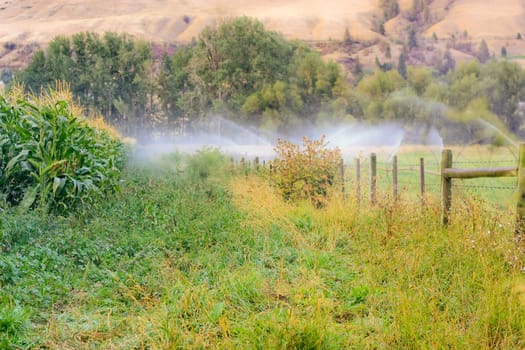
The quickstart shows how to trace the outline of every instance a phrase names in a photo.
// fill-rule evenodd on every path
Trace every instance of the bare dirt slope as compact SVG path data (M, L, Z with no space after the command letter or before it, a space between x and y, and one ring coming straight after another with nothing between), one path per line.
M269 28L283 32L288 37L310 40L334 38L338 39L342 38L345 28L349 27L354 35L367 39L375 35L370 29L370 14L376 7L376 0L306 0L302 1L286 0L191 0L120 0L116 1L98 0L0 0L0 42L10 41L20 43L38 42L45 43L58 34L68 34L80 31L105 31L126 32L144 37L151 40L164 42L187 41L197 36L204 27L224 18L245 15L258 18Z

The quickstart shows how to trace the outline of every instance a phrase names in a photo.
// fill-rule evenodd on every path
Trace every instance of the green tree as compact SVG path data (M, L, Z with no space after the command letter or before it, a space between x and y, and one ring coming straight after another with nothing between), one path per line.
M381 35L385 35L386 33L385 29L384 22L381 22L379 25L378 31Z
M417 47L418 46L416 33L415 29L412 28L409 32L408 45L409 49L412 49Z
M244 16L224 23L217 27L207 27L201 34L195 48L195 52L188 66L190 76L196 88L200 95L199 102L205 104L198 106L197 111L206 111L212 106L214 100L219 100L225 103L229 110L238 111L241 107L246 97L267 84L279 80L284 80L287 75L287 65L294 53L294 48L278 33L264 30L263 24L258 21Z
M27 88L36 91L59 80L68 82L74 95L89 112L102 113L106 119L114 123L122 123L128 126L135 124L134 129L143 128L149 124L147 117L148 95L153 95L148 74L151 67L151 49L149 45L126 35L107 33L102 37L93 33L79 33L70 38L62 36L58 36L50 42L46 51L40 51L35 54L27 68L19 74L19 80L25 84Z
M352 44L352 38L350 34L349 28L347 26L345 29L344 36L343 40L345 44L349 45Z
M33 56L27 68L23 70L17 74L17 80L18 80L24 83L27 89L37 92L40 90L41 86L45 86L52 83L52 78L48 71L47 66L46 59L44 51L38 50Z
M439 72L439 73L444 74L442 75L449 73L447 72L455 70L456 62L451 53L450 50L446 50L442 57L436 55L436 59L435 66Z
M427 68L409 66L407 69L407 81L414 90L418 96L423 96L425 93L428 86L432 83L433 79L431 70Z
M401 76L405 79L407 78L407 72L406 59L404 54L402 52L399 57L397 68L397 70Z
M505 60L498 62L494 61L483 67L481 77L484 83L484 94L488 97L490 104L490 110L499 117L508 128L515 133L520 134L524 131L519 130L523 126L523 121L520 115L518 106L524 95L525 89L525 74L522 68L516 63Z
M482 40L479 47L477 52L477 56L480 62L484 63L488 61L490 58L490 52L488 48L487 44L485 40Z
M348 84L340 67L336 63L323 61L319 53L302 44L285 40L280 34L265 30L261 23L253 19L243 17L227 21L217 26L205 28L194 46L189 46L174 57L165 59L162 71L157 81L159 98L166 113L171 113L173 120L186 121L199 120L205 122L208 115L214 113L243 122L248 122L274 129L289 126L298 122L300 118L312 121L323 111L332 111L331 99L338 98L335 92L340 84Z
M388 20L398 15L400 11L400 9L399 4L397 0L380 0L379 2L379 6L383 11L383 15L385 20Z
M383 99L395 91L403 87L405 83L403 77L399 74L397 70L392 70L385 72L378 70L373 75L365 77L361 80L357 86L358 90L363 93L370 98L382 100Z
M189 47L183 47L178 49L172 57L164 56L162 64L162 68L157 78L157 95L160 101L162 109L167 118L168 126L173 126L183 134L186 126L185 122L188 117L183 103L181 103L183 96L192 90L194 86L190 78L188 71L188 65L193 55L193 50Z

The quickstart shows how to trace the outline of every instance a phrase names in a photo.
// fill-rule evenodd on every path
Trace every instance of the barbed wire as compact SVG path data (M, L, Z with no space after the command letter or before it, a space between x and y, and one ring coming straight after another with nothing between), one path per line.
M460 188L464 188L483 189L487 189L506 190L516 190L517 188L517 186L500 186L480 185L472 185L456 184L452 184L452 187Z
M398 184L403 185L420 186L420 183L401 181L399 181ZM425 189L428 185L428 187L439 187L442 185L439 183L425 183Z
M453 164L500 164L511 163L515 163L518 161L514 159L510 160L511 159L507 160L489 160L469 161L453 161Z

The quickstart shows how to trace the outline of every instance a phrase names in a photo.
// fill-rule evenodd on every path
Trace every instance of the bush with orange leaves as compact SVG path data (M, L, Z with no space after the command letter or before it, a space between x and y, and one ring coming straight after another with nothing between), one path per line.
M329 189L333 186L339 163L341 158L341 154L339 148L329 149L324 135L318 140L313 140L303 137L303 142L302 146L283 140L278 140L278 144L275 148L277 155L275 160L271 162L272 167L271 178L281 191L284 199L289 200L309 200L318 208L323 206L329 194Z

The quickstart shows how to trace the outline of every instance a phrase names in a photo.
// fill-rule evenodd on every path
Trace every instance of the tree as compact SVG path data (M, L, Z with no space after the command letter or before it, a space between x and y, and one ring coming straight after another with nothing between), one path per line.
M358 76L363 72L362 67L359 56L357 56L355 60L354 64L352 68L352 74L357 77Z
M434 57L434 66L436 67L440 74L446 74L450 71L453 71L455 67L456 63L449 49L443 54L439 54Z
M25 84L27 88L36 91L58 80L69 82L71 90L76 98L80 100L88 113L102 113L106 119L115 123L124 122L129 126L132 120L139 127L144 127L148 96L152 93L149 89L149 79L147 75L150 68L151 50L150 45L126 35L107 33L102 37L93 33L78 33L71 38L59 36L52 40L45 51L38 51L33 57L28 67L19 74L19 80Z
M407 78L407 72L406 59L404 54L402 52L399 57L398 63L397 70L401 76L405 79Z
M416 34L415 29L412 28L409 32L408 45L409 49L415 48L418 46Z
M400 11L400 9L399 4L397 0L380 0L379 2L379 6L383 11L383 15L385 20L388 20L398 15Z
M352 44L352 39L350 34L349 29L347 26L345 29L344 36L343 40L345 44L349 45Z
M195 106L194 111L205 111L211 108L215 100L224 101L228 110L239 111L247 96L260 89L266 84L285 79L288 73L288 64L293 56L295 47L289 43L278 33L265 30L261 22L247 17L242 17L227 21L216 27L207 27L200 34L195 51L188 65L189 74L200 96L199 105Z
M385 29L384 22L382 22L379 24L379 28L378 30L381 35L385 35L386 33Z
M427 3L424 4L423 15L423 20L425 24L430 24L432 20L432 17L430 9Z
M382 63L380 62L378 57L376 55L375 62L376 65L380 70L385 72L393 69L393 68L392 64L388 62Z
M516 133L522 133L521 128L523 121L518 112L518 107L519 103L525 95L525 71L516 63L505 60L503 61L494 61L483 67L481 76L484 83L484 93L489 99L491 111L498 116L510 130Z
M47 69L46 58L45 54L43 50L38 50L33 56L27 68L21 71L17 75L17 80L23 82L28 90L32 90L34 92L38 92L42 86L46 86L52 82L52 79Z
M265 30L261 22L245 17L226 21L219 25L205 28L201 33L195 45L179 50L174 56L165 58L162 71L158 80L158 95L165 113L178 125L183 121L199 120L205 122L210 114L217 114L242 122L247 122L272 129L290 126L302 119L313 120L321 111L331 110L331 100L338 97L335 91L344 91L340 84L348 84L340 67L332 62L324 62L319 53L303 44L286 40L281 34Z
M188 65L194 52L189 48L183 47L178 49L172 57L164 56L161 71L158 76L157 81L157 90L156 92L161 104L161 107L167 119L168 124L175 127L183 134L186 126L185 122L188 117L184 110L180 102L185 94L189 92L193 87L188 71Z
M373 99L377 99L381 100L388 96L388 95L404 86L405 82L403 78L396 70L392 70L385 72L378 70L372 75L364 78L358 83L357 89L363 93L367 96Z
M392 57L391 53L391 49L390 45L387 45L385 55L385 57L390 59Z
M480 62L483 63L487 62L490 58L490 52L487 45L486 41L483 39L481 42L477 52L477 56Z
M407 69L407 80L408 84L412 87L418 96L424 95L428 86L432 83L433 78L432 77L432 72L430 69L419 67L415 67L409 66Z

